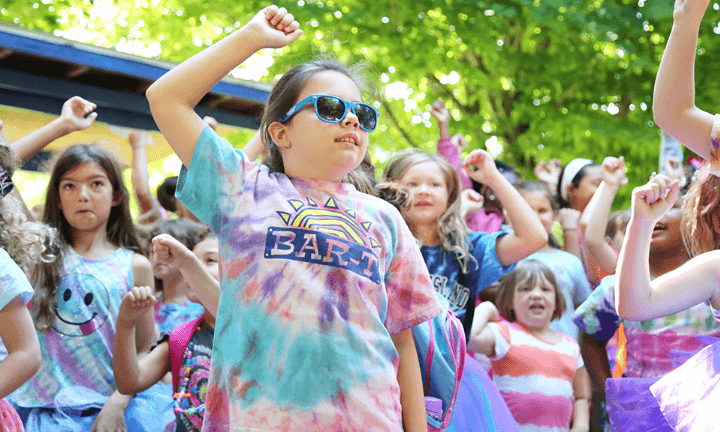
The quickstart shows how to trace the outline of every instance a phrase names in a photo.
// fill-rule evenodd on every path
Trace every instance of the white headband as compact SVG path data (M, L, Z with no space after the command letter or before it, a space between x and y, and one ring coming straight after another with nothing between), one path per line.
M561 183L560 194L564 201L568 201L567 190L568 186L581 170L586 166L590 165L594 163L592 160L586 159L575 159L567 164L563 172Z

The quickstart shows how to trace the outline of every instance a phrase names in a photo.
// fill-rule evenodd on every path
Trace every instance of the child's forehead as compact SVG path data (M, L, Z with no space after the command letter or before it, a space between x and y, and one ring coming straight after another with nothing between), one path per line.
M63 174L60 180L76 180L99 177L108 179L107 172L97 163L93 161L86 161L75 166Z
M356 83L349 77L341 72L330 70L325 70L311 75L307 80L299 96L298 101L312 94L326 94L339 97L346 100L354 102L358 102L362 101L362 95Z
M215 236L210 236L199 242L195 246L193 250L194 253L199 255L205 253L219 253L219 245L218 240Z

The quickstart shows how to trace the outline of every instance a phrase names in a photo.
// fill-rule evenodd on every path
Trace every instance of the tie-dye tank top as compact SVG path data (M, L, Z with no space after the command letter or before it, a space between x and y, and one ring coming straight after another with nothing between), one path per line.
M90 259L81 256L68 246L64 259L64 274L58 287L52 309L55 316L52 326L49 330L38 332L42 355L42 363L39 372L11 396L12 401L21 407L53 407L56 394L61 390L76 386L91 389L104 396L109 396L115 389L112 365L112 351L119 308L121 300L133 285L131 262L133 251L120 248L108 257L101 259Z

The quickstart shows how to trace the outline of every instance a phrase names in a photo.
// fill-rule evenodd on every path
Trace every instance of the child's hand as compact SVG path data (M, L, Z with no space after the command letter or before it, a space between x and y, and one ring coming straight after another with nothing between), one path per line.
M213 117L209 116L205 116L204 118L203 116L203 121L215 131L216 131L219 124L217 120Z
M149 132L142 130L132 130L129 135L128 139L131 147L135 149L139 147L144 147L152 143L152 139L150 136Z
M467 143L465 139L465 137L462 133L458 133L451 137L451 143L458 148L461 149L465 147Z
M627 184L627 178L625 174L624 157L619 158L611 157L606 157L603 161L601 167L601 179L609 186L619 187Z
M698 27L708 6L710 0L676 0L675 3L673 16L676 24L690 24Z
M576 230L582 213L577 210L570 208L563 208L558 211L557 221L559 221L564 230Z
M562 170L562 165L559 159L556 158L549 161L550 162L541 161L535 166L534 171L537 178L541 181L549 185L554 185L556 188L558 181L559 177ZM554 193L554 190L550 191Z
M124 296L121 302L118 315L118 321L127 324L136 324L141 318L155 303L156 299L153 295L153 289L147 286L142 286L138 287L135 287Z
M484 197L480 194L472 189L464 189L461 194L460 213L463 220L469 214L482 209L484 204Z
M490 184L499 177L503 177L495 166L494 160L491 154L484 150L479 149L471 152L465 159L463 164L465 171L469 177L477 182L485 184ZM470 166L475 166L475 170Z
M439 98L434 102L432 106L431 113L437 120L439 124L446 124L449 122L450 114L443 100Z
M500 322L501 318L495 304L489 301L486 301L477 306L481 308L487 312L488 322Z
M662 218L669 209L673 207L678 196L679 192L679 180L671 180L667 177L663 175L657 175L650 180L647 184L634 189L632 195L632 217L635 219L648 221L654 224Z
M60 118L67 126L70 132L78 131L86 129L97 119L97 112L93 112L97 108L96 104L90 102L78 96L74 96L66 101L63 105L61 112Z
M248 24L248 27L254 30L263 42L265 48L281 48L288 45L296 40L303 33L293 15L289 13L285 8L279 8L274 4L263 9L255 15Z
M666 158L663 166L664 170L664 174L668 176L671 180L678 179L680 182L680 187L684 187L687 180L685 175L684 168L678 157L670 156Z
M171 265L179 268L184 266L187 262L187 260L192 258L194 255L186 246L170 235L166 234L160 234L152 239L152 243L154 256L156 262Z

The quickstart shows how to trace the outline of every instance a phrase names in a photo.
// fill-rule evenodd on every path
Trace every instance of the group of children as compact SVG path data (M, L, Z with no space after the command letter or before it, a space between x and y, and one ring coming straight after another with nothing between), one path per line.
M634 190L631 210L610 215L614 194L626 182L623 158L608 157L600 165L585 159L538 165L536 182L522 182L518 172L476 149L461 160L463 139L449 136L449 114L441 100L432 106L441 131L437 155L414 151L398 153L386 166L378 183L369 156L369 137L378 124L379 111L361 100L366 82L357 72L332 61L312 61L290 70L273 86L258 133L244 151L236 150L192 110L216 82L260 49L285 47L303 34L298 23L286 9L271 6L259 11L247 25L171 70L148 89L147 96L158 127L184 165L178 177L165 185L178 197L157 201L149 192L142 134L133 135L133 185L141 206L142 237L132 220L119 164L110 152L97 145L76 145L65 150L54 163L41 222L34 222L12 183L14 156L26 160L58 136L88 127L96 119L95 105L77 97L67 101L58 120L0 149L0 349L0 430L137 431L363 430L384 431L599 431L607 417L615 430L701 430L712 422L711 403L719 400L716 344L704 349L698 334L720 336L720 287L718 276L720 165L720 119L694 107L692 73L697 31L708 0L677 1L674 26L658 75L655 92L656 123L708 161L682 199L678 180L659 175ZM441 402L453 421L431 423L428 391L433 354L423 355L416 332L427 322L441 318L462 323L460 360L455 369L457 397ZM618 339L617 356L607 354L608 341ZM167 210L182 217L166 221ZM263 151L263 164L253 161Z

